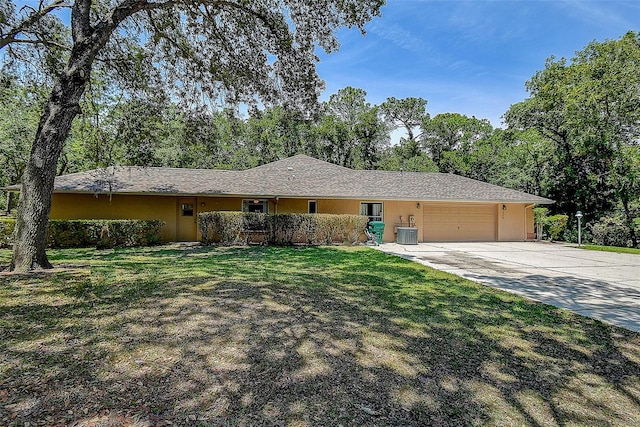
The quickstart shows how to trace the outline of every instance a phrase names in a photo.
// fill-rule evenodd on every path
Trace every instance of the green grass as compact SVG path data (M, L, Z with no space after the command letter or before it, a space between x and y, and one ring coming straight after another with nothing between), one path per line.
M59 250L49 252L57 271L22 275L0 275L0 425L137 425L310 425L422 426L427 425L640 425L640 335L502 292L368 248L205 248L173 245L150 248L102 250ZM7 264L11 254L0 250L0 262Z
M640 249L634 248L622 247L606 246L586 244L579 247L588 250L602 251L611 252L621 253L640 254Z

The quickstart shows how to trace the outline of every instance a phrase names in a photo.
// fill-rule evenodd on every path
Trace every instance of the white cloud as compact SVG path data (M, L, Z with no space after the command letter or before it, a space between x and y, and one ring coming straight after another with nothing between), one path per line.
M565 8L566 13L572 15L578 19L591 25L597 25L603 28L609 27L635 29L640 21L640 3L633 1L607 1L603 2L575 0L566 0L562 3Z
M377 21L369 27L369 32L379 37L392 43L401 48L416 54L424 54L429 48L429 47L422 38L414 36L412 33L396 24L384 24Z

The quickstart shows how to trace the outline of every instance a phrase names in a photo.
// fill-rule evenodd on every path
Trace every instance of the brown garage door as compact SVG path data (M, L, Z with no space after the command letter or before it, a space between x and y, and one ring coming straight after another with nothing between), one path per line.
M497 205L461 204L455 205L447 204L437 205L427 204L424 209L424 241L496 241Z

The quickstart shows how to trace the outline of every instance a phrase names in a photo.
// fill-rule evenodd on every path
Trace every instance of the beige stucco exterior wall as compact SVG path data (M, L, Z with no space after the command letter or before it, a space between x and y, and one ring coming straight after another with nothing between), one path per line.
M418 202L410 201L383 201L383 211L385 226L385 230L383 236L383 241L388 242L395 242L397 236L395 227L402 226L406 227L410 226L410 217L413 216L415 223L415 227L418 228L418 241L423 242L423 229L422 212L423 202L418 209Z
M161 220L166 223L162 231L162 241L172 241L176 239L177 197L163 196L146 196L108 195L72 194L54 193L50 217L52 219L148 219Z
M497 204L498 214L498 232L497 241L522 241L526 239L526 224L527 218L524 204Z
M360 205L360 201L356 200L332 199L318 199L318 213L333 214L359 214Z
M241 211L242 207L242 198L228 197L198 197L197 202L198 212L221 211ZM204 206L201 205L204 203ZM271 203L270 208L271 210Z
M51 219L157 219L166 222L162 235L163 241L175 241L178 233L179 200L184 197L170 196L112 195L68 194L54 193L51 214ZM383 219L385 226L383 239L386 243L396 241L395 226L409 226L409 216L415 216L419 242L425 241L423 214L428 202L405 201L355 200L333 199L280 199L276 207L275 199L269 199L269 213L308 213L308 200L316 200L318 213L345 214L359 214L361 202L383 202ZM502 204L496 204L497 220L497 241L514 241L525 240L528 233L533 233L534 227L531 206L523 204L507 204L507 209L502 211ZM195 214L210 211L241 211L243 197L193 197L195 204Z
M308 213L308 201L316 199L282 199L278 201L277 206L273 206L273 209L269 211L272 213Z

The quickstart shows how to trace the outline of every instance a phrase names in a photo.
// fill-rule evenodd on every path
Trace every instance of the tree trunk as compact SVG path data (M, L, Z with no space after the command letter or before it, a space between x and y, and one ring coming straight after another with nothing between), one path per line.
M173 6L173 2L155 3L144 0L131 0L123 2L105 14L104 19L91 26L91 0L75 0L71 9L71 25L73 45L67 65L58 78L43 112L31 152L31 156L24 172L18 206L14 244L14 250L11 266L12 270L21 272L37 269L52 268L46 256L46 236L57 164L74 118L81 112L79 102L86 88L94 60L99 51L103 49L116 27L124 20L138 11Z
M50 211L54 180L56 175L57 163L71 128L72 121L80 111L79 101L86 87L88 70L70 61L56 83L42 115L32 148L31 155L23 176L16 218L16 230L11 270L22 272L33 270L53 268L46 256L46 235Z

